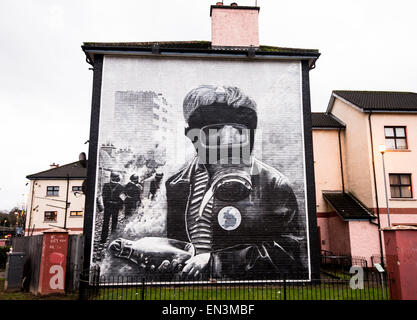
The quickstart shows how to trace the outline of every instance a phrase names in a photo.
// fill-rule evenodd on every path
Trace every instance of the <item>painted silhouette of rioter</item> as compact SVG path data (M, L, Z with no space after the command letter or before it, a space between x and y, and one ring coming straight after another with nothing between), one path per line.
M136 252L143 250L148 242L148 247L153 245L172 246L187 252L187 255L175 254L170 250L162 264L157 263L154 268L160 271L179 271L188 277L206 276L228 278L261 278L268 274L307 274L307 258L302 256L302 248L305 244L305 229L301 220L295 195L286 177L277 170L258 160L251 155L254 145L255 131L257 127L257 110L255 102L235 87L203 85L192 90L186 95L183 105L184 118L187 124L185 134L193 143L197 153L194 159L186 167L166 181L167 211L167 239L162 241L150 238L139 240L136 247ZM125 250L125 256L133 251Z

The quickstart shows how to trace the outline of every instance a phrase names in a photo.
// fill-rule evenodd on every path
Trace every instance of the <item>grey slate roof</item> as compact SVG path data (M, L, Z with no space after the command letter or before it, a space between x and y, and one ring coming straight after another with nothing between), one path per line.
M356 197L349 193L339 192L323 192L323 197L336 212L345 220L364 220L375 219L375 217L368 208L359 201Z
M396 111L398 112L417 111L417 93L411 92L380 91L358 91L338 90L334 90L332 93L350 102L365 111Z
M345 124L341 122L338 118L331 114L322 112L312 112L311 117L312 115L312 128L332 128L336 129L341 128L341 129L345 128Z
M55 168L33 174L26 176L26 178L30 180L39 179L58 179L67 178L67 176L72 179L78 178L81 179L85 179L87 176L87 168L83 168L78 161L71 163Z
M85 49L109 48L128 49L152 49L152 45L158 45L160 49L188 49L205 50L216 51L220 50L231 51L247 51L249 47L212 47L210 41L154 41L152 42L84 42L82 48ZM255 49L257 53L274 53L301 54L320 55L319 51L316 49L291 48L262 45Z

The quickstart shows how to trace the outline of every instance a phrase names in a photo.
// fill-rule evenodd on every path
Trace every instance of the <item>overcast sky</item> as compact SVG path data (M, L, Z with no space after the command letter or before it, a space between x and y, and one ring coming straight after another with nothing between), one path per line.
M49 165L54 162L62 165L77 160L79 152L88 152L89 127L92 83L92 73L80 47L83 42L210 40L211 34L210 6L217 1L197 0L182 1L172 0L135 1L131 0L106 1L102 0L0 0L0 136L0 209L8 210L17 205L21 206L28 189L26 175L49 169ZM416 39L417 23L417 0L346 0L258 0L260 44L300 48L319 49L322 54L310 74L312 111L325 111L332 89L417 91L417 43ZM255 5L255 0L235 1L240 5ZM223 1L227 5L233 1Z

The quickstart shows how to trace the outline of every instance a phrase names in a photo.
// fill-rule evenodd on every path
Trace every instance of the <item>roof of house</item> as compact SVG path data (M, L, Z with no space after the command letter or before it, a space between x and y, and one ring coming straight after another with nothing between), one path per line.
M349 193L341 192L323 192L323 197L336 212L341 216L343 220L364 220L375 219L375 217L369 209L356 198L356 197Z
M346 127L346 126L343 122L333 115L328 113L320 112L312 112L311 117L312 115L312 128L315 129L342 129Z
M314 66L315 61L321 55L317 49L312 49L290 48L262 45L258 47L212 47L211 41L154 41L152 42L84 42L81 47L87 57L87 61L92 64L94 63L94 54L126 54L143 53L164 54L173 55L174 53L185 54L192 54L195 56L199 54L205 55L209 54L213 56L230 55L235 55L248 56L252 53L248 52L253 49L253 54L257 57L267 56L284 57L294 57L294 59L302 59L310 61L310 67Z
M77 179L75 178L84 179L87 177L87 168L82 167L79 161L71 163L47 170L26 176L26 178L30 180L39 179L65 179L68 177L72 179Z
M333 90L331 98L327 112L330 112L335 96L344 99L364 111L395 112L404 112L417 111L417 93L411 92L381 91L360 91L338 90Z

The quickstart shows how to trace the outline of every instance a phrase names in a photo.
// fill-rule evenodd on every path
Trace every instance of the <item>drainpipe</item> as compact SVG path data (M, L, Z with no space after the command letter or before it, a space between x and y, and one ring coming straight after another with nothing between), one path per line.
M28 229L28 233L27 235L29 236L30 227L32 220L33 201L34 197L34 191L35 187L36 179L33 181L32 188L31 205L29 219ZM33 231L32 232L33 234Z
M343 170L342 155L341 142L341 138L340 134L341 132L341 128L339 128L338 131L339 148L340 161L341 173L342 185L342 189L343 193L345 193L344 180Z
M369 114L368 119L370 132L371 144L372 165L373 171L375 195L376 206L377 216L377 222L379 239L380 247L381 263L384 268L383 255L382 237L381 234L380 215L379 211L378 196L376 179L375 162L374 155L373 138L372 129L372 125L371 121L372 111L369 111Z

